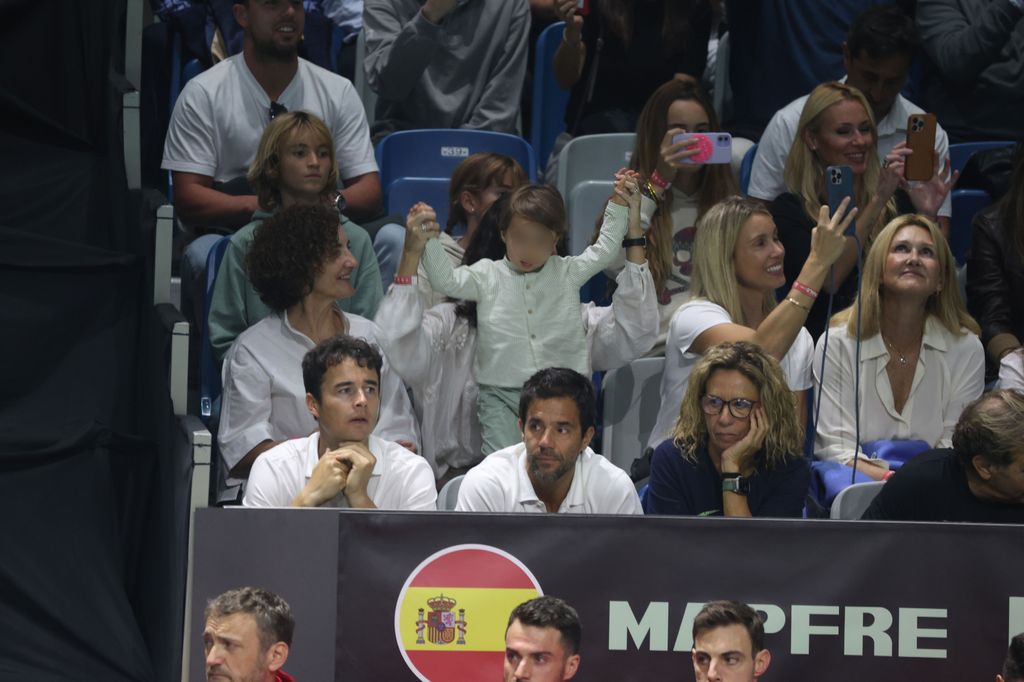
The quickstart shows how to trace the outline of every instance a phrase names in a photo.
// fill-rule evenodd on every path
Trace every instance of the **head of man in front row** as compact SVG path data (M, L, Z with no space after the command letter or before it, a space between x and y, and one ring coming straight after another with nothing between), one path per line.
M231 682L294 682L293 678L281 669L288 657L294 629L294 621L289 605L278 595L260 588L244 587L225 592L208 603L205 612L204 642L206 677L208 681Z
M519 421L523 442L492 453L467 473L460 487L456 511L643 514L633 483L627 474L588 447L594 434L595 396L591 381L574 370L562 368L548 368L535 373L522 387L519 406Z
M902 467L887 481L862 517L867 520L936 521L1024 524L1024 394L1011 390L1000 390L984 394L967 405L963 410L953 432L951 449L930 450L915 457Z
M580 661L581 626L576 610L558 597L541 596L518 605L511 613L505 636L504 682L561 682L575 677Z
M765 648L763 621L755 610L743 603L734 601L714 601L705 604L694 620L692 657L696 682L757 682L768 668L771 660L770 652Z
M996 676L996 682L1024 682L1024 633L1019 633L1013 637L1009 646L1002 670L1002 673Z
M262 454L253 465L243 500L244 507L343 507L409 510L436 510L436 489L431 468L426 461L398 444L371 435L377 423L380 407L380 377L383 361L381 354L363 339L339 334L322 342L304 356L302 366L307 408L318 424L318 431L307 437L285 441Z

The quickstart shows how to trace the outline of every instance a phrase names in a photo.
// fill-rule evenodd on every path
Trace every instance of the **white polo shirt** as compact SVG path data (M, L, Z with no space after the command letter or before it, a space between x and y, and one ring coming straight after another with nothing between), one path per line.
M368 445L376 460L366 491L376 508L390 510L435 510L437 493L432 471L426 460L393 442L383 440L371 435ZM318 431L310 436L287 441L263 453L253 464L243 500L243 507L288 507L309 481L319 460L318 451L320 436ZM321 507L342 508L350 507L342 491Z
M785 163L796 135L800 117L808 96L803 96L793 101L775 113L759 141L751 171L748 192L750 197L771 201L787 191L784 178ZM897 143L905 141L908 117L912 114L923 113L922 109L899 94L888 114L876 123L878 136L877 149L878 156L881 161ZM948 136L941 126L936 125L935 148L941 164L948 155ZM940 216L951 217L951 193L946 196L938 212Z
M460 487L456 511L545 513L547 508L537 495L527 473L527 450L523 442L492 453L468 472ZM608 514L643 514L634 485L626 473L588 447L577 459L570 488L557 513Z

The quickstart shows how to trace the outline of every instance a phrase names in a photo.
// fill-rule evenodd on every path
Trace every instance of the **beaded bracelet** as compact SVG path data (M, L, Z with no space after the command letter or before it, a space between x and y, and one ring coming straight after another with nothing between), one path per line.
M799 281L794 281L792 288L798 292L803 294L807 296L813 300L817 299L818 295L817 291Z

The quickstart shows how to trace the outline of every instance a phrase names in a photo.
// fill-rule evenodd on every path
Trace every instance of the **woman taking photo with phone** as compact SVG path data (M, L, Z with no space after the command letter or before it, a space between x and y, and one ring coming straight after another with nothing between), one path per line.
M823 292L834 295L833 310L841 310L850 304L856 295L857 240L866 252L886 222L901 213L913 211L934 219L955 178L944 182L937 169L930 180L912 186L903 179L905 159L911 152L904 143L897 144L880 164L876 152L877 133L870 107L860 91L843 83L829 82L818 86L810 94L801 114L796 135L785 166L785 180L788 191L771 202L770 209L786 249L785 274L787 284L795 280L807 255L818 209L828 202L828 184L834 177L826 171L831 166L846 166L853 175L853 202L860 210L856 222L856 239L849 237L844 251L835 264L835 272L824 280ZM827 326L829 296L820 296L813 306L805 325L816 339ZM902 186L906 194L897 201L895 195ZM941 176L948 175L948 166Z

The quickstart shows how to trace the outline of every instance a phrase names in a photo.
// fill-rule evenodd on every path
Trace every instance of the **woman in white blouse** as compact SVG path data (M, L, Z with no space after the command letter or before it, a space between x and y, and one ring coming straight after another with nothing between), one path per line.
M804 391L812 386L810 371L813 342L803 325L828 271L845 247L844 230L858 210L846 213L847 199L830 218L828 206L821 206L817 226L813 229L810 252L798 277L780 304L776 303L775 290L785 284L783 261L785 253L770 212L759 202L735 196L716 204L698 221L691 286L692 298L675 312L670 323L666 345L666 362L661 384L661 401L658 417L647 446L654 448L670 436L693 369L706 350L724 342L750 341L756 343L780 362L790 389L796 394L795 408L802 425L805 421Z
M966 310L961 297L954 260L947 243L935 223L920 214L898 216L880 232L866 257L860 295L860 331L858 335L857 302L832 318L829 335L818 340L813 371L821 402L815 442L816 457L851 465L857 445L858 426L855 410L858 336L860 340L859 440L861 444L877 440L921 440L933 447L950 447L953 429L965 404L982 394L984 379L984 351L978 336L980 328ZM889 472L886 461L859 455L858 470L878 480ZM825 354L824 375L820 365Z
M475 303L450 301L425 310L421 296L417 295L416 272L427 241L437 230L433 211L421 204L410 210L404 249L394 285L388 290L375 318L381 332L379 341L394 368L411 388L422 429L422 453L432 465L440 481L466 471L481 460L480 426L477 417L477 385L472 368L477 338ZM642 245L627 248L628 263L620 275L611 307L595 307L593 303L582 304L581 313L594 370L607 370L624 365L648 351L654 342L658 327L657 301ZM471 264L482 258L503 258L505 250L498 229L497 218L507 200L503 196L486 212L466 250L462 264ZM637 218L631 220L627 239L642 236Z
M286 439L307 436L318 428L307 408L301 366L302 356L321 341L343 333L377 343L380 332L371 320L341 310L337 300L353 297L352 274L358 264L348 247L348 239L335 211L320 205L294 205L267 218L257 229L245 263L253 285L273 313L239 335L224 358L222 408L217 440L227 479L219 496L221 500L233 500L257 456ZM381 374L380 415L374 435L415 449L418 442L418 430L406 390L385 357Z

